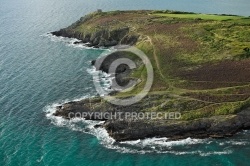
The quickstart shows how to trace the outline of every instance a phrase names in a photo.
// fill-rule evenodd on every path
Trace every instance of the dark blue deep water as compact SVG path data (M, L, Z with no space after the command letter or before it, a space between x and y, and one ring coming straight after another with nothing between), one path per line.
M78 120L67 122L59 118L54 118L51 114L58 103L95 95L95 90L89 70L91 60L99 56L103 50L95 50L72 46L70 40L54 38L46 35L46 33L65 27L76 21L82 16L99 8L104 10L155 9L168 9L208 13L223 13L250 16L250 0L244 0L145 0L37 0L0 0L0 165L62 165L140 165L249 165L250 151L250 132L245 131L230 139L218 140L206 140L188 139L177 141L165 142L165 138L157 139L150 139L119 143L114 143L112 139L108 137L105 130L92 128L96 122Z

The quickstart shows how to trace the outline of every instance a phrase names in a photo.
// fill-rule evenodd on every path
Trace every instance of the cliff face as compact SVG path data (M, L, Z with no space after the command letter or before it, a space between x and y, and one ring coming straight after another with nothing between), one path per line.
M147 119L126 119L124 114L131 112L140 112L144 109L148 107L153 107L154 103L149 103L162 97L154 94L154 96L148 96L140 103L125 107L112 105L107 103L103 103L101 98L96 98L83 100L78 102L71 102L59 107L54 115L63 117L67 119L73 118L82 115L79 117L91 120L105 120L105 124L96 126L97 127L104 127L108 131L109 135L117 141L135 140L140 139L152 137L166 137L173 140L180 139L189 138L187 137L196 138L218 138L229 137L241 130L250 128L250 112L248 108L235 115L218 116L214 116L209 118L205 118L188 121L181 120ZM121 119L113 119L109 116L104 116L106 112L109 115L113 115L118 109L120 114Z
M52 32L53 35L79 39L82 43L86 43L88 45L86 46L95 47L109 47L114 46L119 44L130 45L134 45L137 41L139 37L139 35L135 33L131 33L130 28L126 26L122 27L113 27L106 24L91 27L91 30L87 29L93 18L98 16L92 14L81 18L80 20L68 27L60 30L58 31Z
M136 68L134 69L130 69L128 65L124 64L121 64L116 68L115 73L109 73L109 70L111 67L112 62L121 58L126 58L130 59L130 58L126 52L117 52L101 57L96 60L93 60L91 63L95 68L100 70L106 73L112 74L116 82L119 86L124 86L128 85L129 81L137 80L135 79L137 78L132 78L130 77L132 72L141 65L139 65L139 60L135 60L135 62L138 62ZM115 91L116 89L115 84L112 82L111 88Z
M87 43L88 46L93 47L91 46L98 47L109 47L114 46L119 44L130 45L134 45L137 41L139 36L133 35L129 35L129 28L127 27L123 27L125 28L122 28L114 30L102 30L91 33L84 34L84 33L71 30L72 29L62 29L58 31L54 32L52 32L53 35L66 37L79 39L83 43Z
M103 120L107 122L102 127L106 128L110 135L118 141L139 139L147 137L166 137L174 139L192 137L198 138L230 136L241 130L250 128L250 108L250 70L249 66L250 62L247 50L250 44L249 39L240 34L250 34L250 19L236 16L230 18L223 16L197 14L168 11L116 11L89 14L70 26L52 33L53 35L79 39L80 42L92 47L111 47L119 44L134 45L145 53L150 60L154 69L154 81L150 92L147 97L143 98L140 102L130 106L116 106L108 103L99 98L67 103L57 109L55 116L60 116L69 119L74 117L69 113L87 113L114 112L119 111L123 113L130 112L160 112L164 113L173 112L181 112L181 119L175 120L168 120L162 119L158 120L148 119L137 120L127 119L122 121L118 119L114 120L103 117L84 116L84 118L94 120ZM147 72L142 63L134 59L132 55L116 53L105 58L99 69L107 73L112 62L119 58L126 57L136 61L136 69L131 70L125 65L119 66L114 74L119 85L126 85L129 79L134 79L137 84L132 91L124 94L116 93L111 93L120 99L133 96L143 89ZM92 65L97 66L97 61L93 60Z
M123 121L113 120L107 121L104 125L109 134L113 138L118 141L135 140L144 138L157 137L166 137L173 140L189 138L189 137L194 138L218 138L231 137L236 133L244 129L250 129L250 125L249 121L250 119L250 115L249 110L245 110L240 113L234 116L215 116L211 118L207 118L190 121L178 121L180 122L172 121L167 122L163 120L152 121L127 121L121 120Z

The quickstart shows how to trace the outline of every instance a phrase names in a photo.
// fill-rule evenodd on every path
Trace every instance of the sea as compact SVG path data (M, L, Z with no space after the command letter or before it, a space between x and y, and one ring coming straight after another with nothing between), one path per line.
M103 128L94 128L94 125L104 122L99 122L76 119L69 121L53 116L56 106L66 102L79 100L97 95L91 73L95 71L91 67L90 62L104 52L109 50L87 48L82 45L73 45L74 39L60 38L49 35L48 33L68 26L83 16L98 9L105 11L116 10L131 10L144 9L175 10L191 12L218 14L228 14L250 16L250 0L244 0L135 0L26 0L0 0L0 166L45 166L88 166L115 165L119 166L140 165L144 166L151 165L203 165L249 165L250 153L250 131L243 131L231 138L221 139L195 139L189 138L177 141L171 141L166 138L152 138L116 143Z

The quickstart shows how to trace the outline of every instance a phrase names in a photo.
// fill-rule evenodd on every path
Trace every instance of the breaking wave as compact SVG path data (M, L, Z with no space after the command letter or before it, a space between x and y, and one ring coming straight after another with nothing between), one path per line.
M135 153L139 154L152 153L164 153L176 155L197 155L202 156L221 155L225 155L233 153L232 146L242 146L249 145L248 141L242 140L229 140L221 141L210 139L195 139L189 138L176 141L172 141L167 138L150 138L132 141L117 142L109 136L108 132L103 128L99 127L95 128L96 125L104 124L104 121L95 121L82 119L78 118L67 120L61 117L54 116L53 114L56 110L56 107L68 102L73 100L66 100L65 101L54 103L45 107L44 110L48 119L56 126L61 127L65 127L73 131L78 131L95 136L103 146L109 149L112 149L120 153ZM76 48L85 49L101 49L99 48L93 48L89 47L82 43L74 43L79 41L78 39L62 37L55 36L50 33L47 33L41 36L48 37L51 41L58 42L64 42L68 46ZM93 80L101 83L105 90L110 90L111 83L113 78L108 74L103 72L98 71L93 67L87 70L87 72L92 75L96 73L100 74L100 80ZM222 148L212 151L206 147L211 144L215 144ZM86 95L81 98L75 99L72 101L79 101L86 98L92 97L93 96ZM244 131L243 134L249 134L249 131ZM205 148L199 148L199 146L203 146ZM203 150L196 150L198 149L205 149Z
M76 43L74 42L79 42L81 41L75 38L71 38L59 36L56 36L50 33L46 33L41 35L43 37L48 37L51 41L56 42L62 42L66 44L66 45L74 48L85 49L91 49L106 50L110 50L106 48L97 48L86 46L88 45L85 45L89 43Z
M104 121L97 121L87 120L79 118L76 118L69 120L64 119L61 117L54 116L53 114L56 110L56 107L59 106L68 101L63 101L65 102L51 104L45 107L44 110L48 119L51 120L51 123L59 127L65 127L73 131L78 131L95 136L104 147L115 150L121 153L135 153L139 154L152 153L164 153L176 155L197 155L201 156L222 155L230 154L233 152L230 147L234 145L245 146L248 142L240 141L224 141L224 145L216 140L210 139L195 139L189 138L176 141L172 141L167 138L150 138L132 141L117 142L109 136L108 132L103 128L99 127L95 129L95 125L99 125L104 123ZM222 148L217 151L201 150L197 150L199 146L206 146L212 144L218 144ZM90 96L86 96L80 99L76 99L73 101L77 101L85 98Z

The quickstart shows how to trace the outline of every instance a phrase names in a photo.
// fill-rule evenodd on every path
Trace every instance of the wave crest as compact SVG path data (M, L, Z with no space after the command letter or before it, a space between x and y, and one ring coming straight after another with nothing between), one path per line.
M103 128L99 127L95 129L95 125L99 125L104 123L104 121L97 121L87 120L79 118L75 118L70 120L63 119L62 117L57 117L52 114L56 112L56 107L61 105L69 101L65 101L60 103L56 103L46 106L44 109L47 118L51 120L51 123L59 127L66 127L73 131L78 131L95 136L100 142L106 148L115 150L121 153L135 153L139 154L152 153L165 153L177 155L190 155L190 154L202 156L219 155L231 154L233 151L224 147L222 151L204 151L198 150L190 151L191 146L203 145L207 145L217 142L210 139L195 139L189 138L181 140L175 141L168 140L168 138L150 138L139 140L131 141L117 142L109 136L108 132ZM89 97L87 96L80 99L76 99L73 101L78 101L84 98ZM227 142L228 144L233 145L233 143ZM241 145L241 143L237 142L237 145Z

